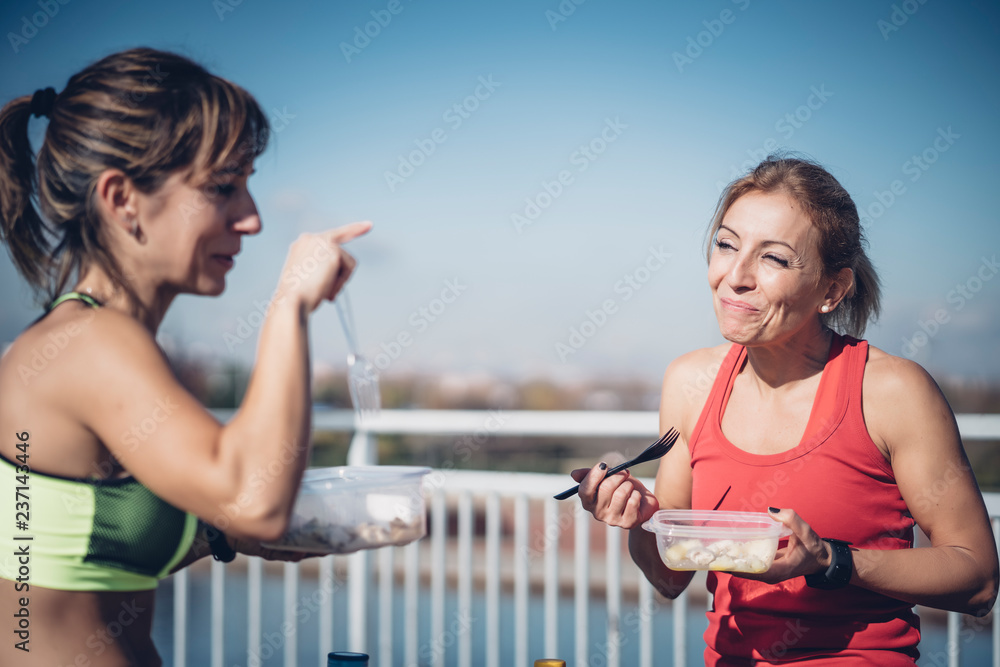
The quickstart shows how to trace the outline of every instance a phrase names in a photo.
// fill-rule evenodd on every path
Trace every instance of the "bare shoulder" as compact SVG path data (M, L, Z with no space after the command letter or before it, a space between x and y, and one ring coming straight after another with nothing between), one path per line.
M914 361L892 355L876 347L869 345L868 361L865 367L863 386L863 399L867 402L889 401L895 403L900 400L925 400L941 396L941 392L934 380L924 368Z
M62 397L90 395L98 375L105 377L110 373L130 373L156 366L169 367L152 335L130 316L105 308L95 309L83 304L65 304L23 332L11 346L0 365L0 387L19 386L23 395L43 404Z
M892 355L869 344L869 354L864 373L862 393L863 413L870 435L877 446L891 459L893 449L913 429L925 428L931 423L944 421L954 424L954 416L943 394L931 375L915 361Z
M716 346L698 349L684 354L674 359L665 371L662 390L661 419L681 425L682 434L686 437L696 420L710 392L722 363L732 344L727 342Z
M707 396L724 359L731 347L732 343L725 343L716 346L698 349L684 354L674 359L665 371L663 388L665 392L676 393L689 397L697 398L701 393Z

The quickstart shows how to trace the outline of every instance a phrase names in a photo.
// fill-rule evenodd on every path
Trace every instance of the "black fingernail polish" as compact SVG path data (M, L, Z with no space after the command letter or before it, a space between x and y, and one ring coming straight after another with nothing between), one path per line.
M779 513L780 511L780 509L772 507L768 507L768 511L772 513Z
M601 462L598 467L602 470L606 470L607 469L607 465L605 462Z

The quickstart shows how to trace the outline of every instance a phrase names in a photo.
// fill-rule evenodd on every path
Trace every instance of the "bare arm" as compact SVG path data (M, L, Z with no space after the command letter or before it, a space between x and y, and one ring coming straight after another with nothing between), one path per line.
M900 491L915 521L931 540L931 547L899 551L864 550L855 553L855 572L851 583L907 602L975 614L990 609L996 598L998 575L997 549L983 500L961 442L954 415L933 379L918 364L885 355L874 365L871 379L867 372L865 382L873 389L864 393L871 409L864 410L876 438L884 439Z
M725 346L692 352L677 359L668 368L664 377L660 411L660 433L675 427L681 434L674 446L660 461L654 493L627 472L605 478L605 471L598 466L573 471L573 478L581 482L580 499L583 506L599 520L629 530L629 554L647 578L662 595L669 598L676 598L691 581L694 573L669 570L663 563L658 552L655 536L640 526L659 509L690 509L692 484L688 440L709 391L720 354Z
M900 492L916 522L931 540L931 547L897 550L853 550L854 570L850 583L910 603L973 614L986 614L996 599L998 580L997 549L984 503L961 443L954 415L933 379L919 365L873 350L864 378L864 415L874 441L889 457ZM778 581L828 567L830 550L794 512L784 509L779 518L794 531L799 544L793 550L791 541L787 551L761 579Z
M157 495L177 507L193 513L235 537L270 540L283 534L303 470L307 462L311 419L307 327L308 315L324 300L333 298L347 279L355 262L337 245L367 231L370 225L358 223L320 234L302 236L291 248L276 296L262 326L257 361L243 403L232 421L222 427L175 379L157 345L137 322L118 312L100 312L86 332L88 349L99 350L105 359L97 364L79 360L98 392L73 399L68 409L89 427L122 464Z

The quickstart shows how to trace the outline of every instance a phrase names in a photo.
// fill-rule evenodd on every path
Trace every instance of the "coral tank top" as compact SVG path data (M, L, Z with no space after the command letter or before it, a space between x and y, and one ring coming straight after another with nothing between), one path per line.
M765 455L752 454L733 445L721 431L722 418L736 378L746 361L746 347L733 344L722 364L690 440L693 509L713 509L725 493L720 511L766 512L768 506L794 509L820 536L850 541L856 549L903 549L912 547L914 522L900 494L890 465L870 438L861 408L863 374L868 352L868 342L835 333L802 441L789 451ZM909 604L853 585L828 592L807 587L802 576L773 585L717 572L708 573L708 588L714 595L714 606L708 613L705 665L731 666L786 664L808 660L810 667L854 665L912 665L918 655L919 621Z

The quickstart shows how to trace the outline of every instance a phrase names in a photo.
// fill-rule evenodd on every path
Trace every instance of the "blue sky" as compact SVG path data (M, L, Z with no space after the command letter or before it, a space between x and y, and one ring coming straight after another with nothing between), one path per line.
M179 52L249 89L272 116L276 132L250 183L265 222L262 235L246 240L225 294L217 299L181 297L162 327L163 340L212 359L252 360L257 336L233 344L275 285L286 247L300 233L365 218L375 221L374 232L351 246L361 264L350 286L362 347L389 374L419 371L560 378L631 375L657 382L669 360L691 349L722 342L711 306L701 245L721 185L773 145L807 154L830 168L866 214L871 256L884 282L884 314L866 337L889 353L913 357L936 375L1000 380L1000 278L996 278L1000 235L994 198L1000 104L1000 8L988 2L768 2L750 0L685 3L570 1L478 3L411 0L338 3L205 0L166 3L14 1L0 9L0 100L52 85L60 90L70 75L107 53L141 44ZM10 341L38 312L5 255L0 262L0 341ZM342 367L345 345L332 307L313 317L312 338L317 362Z

